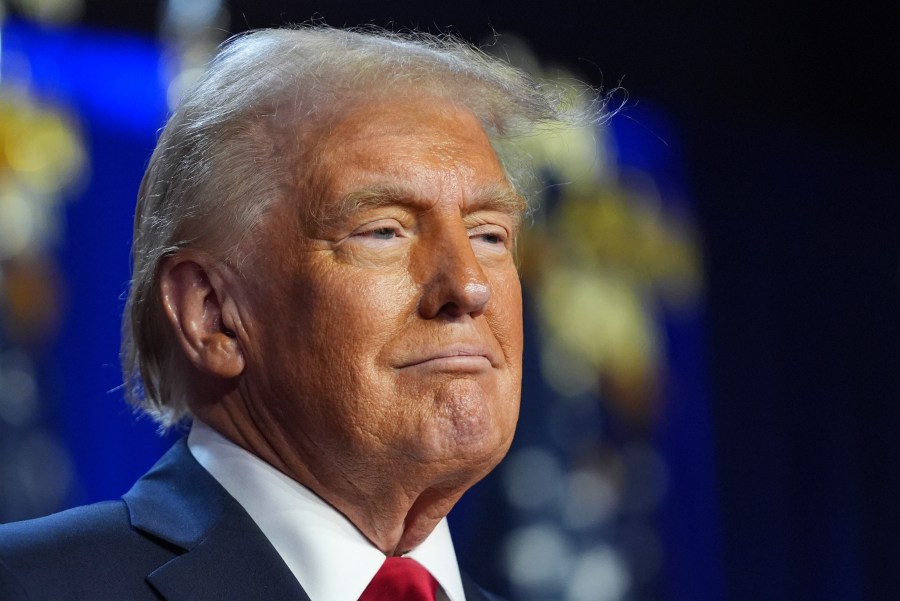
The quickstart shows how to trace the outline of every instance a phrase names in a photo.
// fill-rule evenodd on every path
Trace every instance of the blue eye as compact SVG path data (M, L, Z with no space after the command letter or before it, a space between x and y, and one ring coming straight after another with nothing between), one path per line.
M396 237L396 230L392 228L387 227L383 227L371 231L370 233L373 238L387 240Z
M481 234L480 238L484 241L491 244L499 244L503 243L503 239L500 235L491 233Z

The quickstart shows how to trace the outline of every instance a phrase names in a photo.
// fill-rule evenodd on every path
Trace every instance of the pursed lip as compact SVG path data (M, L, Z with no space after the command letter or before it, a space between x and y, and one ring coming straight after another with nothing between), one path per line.
M426 349L413 353L399 362L398 368L431 367L438 369L463 370L482 369L499 366L496 355L487 345L475 343L453 343L431 349Z

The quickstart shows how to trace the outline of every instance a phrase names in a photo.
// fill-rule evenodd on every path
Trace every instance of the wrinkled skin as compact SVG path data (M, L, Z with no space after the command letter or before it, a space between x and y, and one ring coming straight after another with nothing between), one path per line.
M255 236L254 249L239 271L205 266L203 259L176 261L163 271L163 296L176 329L196 324L206 337L183 335L182 342L195 371L192 410L216 429L308 487L347 516L377 546L387 553L404 553L422 541L466 489L492 469L506 453L514 432L520 396L522 340L521 291L512 253L522 202L511 190L483 129L471 113L429 97L410 100L364 104L337 120L318 141L312 179L276 206ZM203 308L189 314L183 306L202 297Z

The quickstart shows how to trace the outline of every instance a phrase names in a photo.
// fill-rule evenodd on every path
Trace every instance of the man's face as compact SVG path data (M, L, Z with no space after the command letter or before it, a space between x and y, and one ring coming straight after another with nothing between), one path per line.
M511 442L518 414L522 348L521 289L512 254L522 201L514 194L479 123L470 113L431 98L367 104L338 120L317 143L310 186L276 206L260 233L261 243L245 268L251 309L242 317L250 341L243 346L247 362L240 390L257 427L266 431L279 454L295 453L325 489L348 483L366 492L375 479L401 479L409 489L470 485L499 462Z

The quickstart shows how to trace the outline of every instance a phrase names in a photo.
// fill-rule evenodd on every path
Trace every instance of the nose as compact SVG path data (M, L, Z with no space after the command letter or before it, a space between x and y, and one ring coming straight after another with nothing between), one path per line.
M491 296L490 283L473 249L467 233L463 227L460 234L442 237L439 243L428 245L421 260L427 274L418 308L421 316L426 319L433 319L438 317L457 318L467 315L477 316L483 313Z

